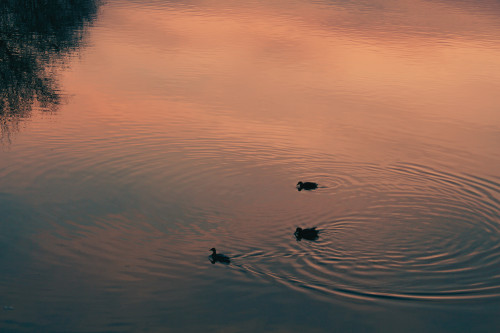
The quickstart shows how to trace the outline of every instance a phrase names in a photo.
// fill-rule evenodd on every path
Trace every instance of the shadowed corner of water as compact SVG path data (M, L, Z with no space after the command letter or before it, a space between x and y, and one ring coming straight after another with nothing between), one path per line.
M11 134L18 131L20 121L30 117L33 107L38 106L41 110L55 112L60 104L62 99L56 76L55 65L64 63L64 59L75 50L81 47L86 27L94 21L102 1L98 0L50 1L37 0L29 1L7 0L0 2L0 142L10 142Z

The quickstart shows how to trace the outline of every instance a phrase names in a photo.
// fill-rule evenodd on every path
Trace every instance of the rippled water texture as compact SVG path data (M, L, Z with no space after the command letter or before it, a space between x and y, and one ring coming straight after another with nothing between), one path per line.
M268 332L496 332L500 326L500 98L500 4L496 1L258 1L236 4L213 1L78 1L3 1L0 6L0 332ZM296 227L315 227L319 230L318 240L295 239ZM231 258L231 264L211 263L211 247ZM316 181L320 187L313 191L296 191L297 181Z

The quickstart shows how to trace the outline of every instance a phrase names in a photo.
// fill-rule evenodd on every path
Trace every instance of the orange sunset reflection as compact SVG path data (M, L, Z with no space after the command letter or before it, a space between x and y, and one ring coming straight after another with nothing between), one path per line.
M419 157L418 151L439 141L434 158L462 146L464 151L477 151L492 156L496 149L492 144L499 132L491 129L499 123L495 93L500 87L500 48L485 43L483 36L500 35L499 26L488 13L455 9L444 3L391 3L391 11L415 12L402 30L396 17L385 23L371 15L362 22L350 22L355 16L342 11L328 10L309 4L300 4L300 15L285 12L280 16L273 15L274 8L263 5L255 9L223 10L213 3L201 3L199 9L177 7L136 11L129 8L111 7L103 12L104 19L114 23L114 30L102 29L94 34L95 51L65 79L67 85L84 96L89 108L100 114L106 113L119 126L142 123L187 139L207 131L214 135L274 146L291 146L360 159L401 160L401 153ZM131 44L123 30L146 37ZM491 163L481 163L480 167L492 172ZM314 131L303 130L312 126Z

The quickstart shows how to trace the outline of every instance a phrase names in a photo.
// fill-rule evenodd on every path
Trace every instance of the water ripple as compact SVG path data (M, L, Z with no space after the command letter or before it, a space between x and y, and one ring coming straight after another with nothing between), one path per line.
M364 299L423 300L450 300L500 297L500 232L498 200L499 186L493 181L465 175L455 175L415 164L397 164L385 168L370 166L353 166L364 185L362 191L352 179L327 179L324 173L316 178L328 183L349 184L350 188L338 187L326 187L322 192L318 191L315 198L320 201L332 197L341 189L344 202L359 200L365 203L363 208L340 215L334 204L319 211L308 211L298 216L298 221L307 221L321 230L319 241L313 242L296 242L290 239L283 245L267 246L265 251L255 251L243 256L254 264L243 266L255 276L266 277L291 288L309 292L329 293ZM276 233L291 233L293 228L281 229ZM351 171L348 165L341 165L347 171ZM334 172L336 178L342 173ZM283 235L274 235L277 239Z

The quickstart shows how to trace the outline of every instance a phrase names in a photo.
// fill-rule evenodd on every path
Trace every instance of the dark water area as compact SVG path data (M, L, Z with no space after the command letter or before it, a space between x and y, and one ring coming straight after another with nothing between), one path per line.
M31 1L0 1L0 332L496 332L500 326L500 66L500 4L496 1L257 1L234 5L212 1ZM318 237L295 238L295 228L317 227ZM297 181L317 181L318 189L297 191ZM210 248L230 257L230 263L212 259Z

